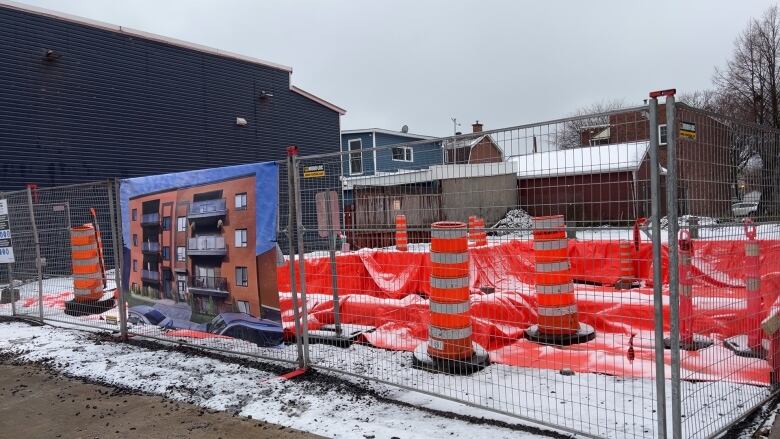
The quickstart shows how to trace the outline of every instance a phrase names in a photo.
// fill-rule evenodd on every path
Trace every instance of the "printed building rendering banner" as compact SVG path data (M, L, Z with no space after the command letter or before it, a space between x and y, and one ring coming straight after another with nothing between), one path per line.
M127 292L130 321L149 319L143 311L158 315L149 309L162 312L177 329L197 329L210 330L209 326L225 326L225 321L239 319L256 325L280 322L278 289L276 283L276 241L278 198L278 165L274 163L259 163L126 179L121 181L120 192L124 246L123 286Z

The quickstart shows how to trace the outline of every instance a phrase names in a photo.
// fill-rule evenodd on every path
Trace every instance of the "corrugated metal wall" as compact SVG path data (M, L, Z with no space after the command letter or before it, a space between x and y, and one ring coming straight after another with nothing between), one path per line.
M115 177L127 177L252 162L284 159L286 145L297 144L302 155L339 151L339 113L289 90L289 73L283 70L205 53L0 6L0 176L0 190L18 189L31 182L45 187ZM54 61L45 60L45 54L50 48L62 56ZM275 96L259 100L259 90L271 91ZM237 116L247 119L247 127L238 127L235 122Z

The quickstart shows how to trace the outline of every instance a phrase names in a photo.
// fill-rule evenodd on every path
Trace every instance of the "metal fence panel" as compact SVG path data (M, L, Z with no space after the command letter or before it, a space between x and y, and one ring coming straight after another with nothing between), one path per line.
M775 394L780 374L780 316L775 275L780 254L780 132L678 104L669 96L664 105L651 98L649 105L489 131L475 124L475 133L303 157L293 148L279 165L278 252L258 263L274 265L285 339L280 346L262 347L245 337L223 337L203 322L186 327L142 321L132 314L148 291L112 291L126 273L138 269L128 258L129 249L157 255L162 239L123 243L118 188L112 181L1 194L8 202L16 262L0 275L3 284L11 274L22 297L0 305L0 313L107 330L179 344L315 368L359 380L389 384L592 437L711 437L723 432ZM117 298L119 305L75 315L69 311L75 288L71 228L87 223L98 225L103 249L106 299ZM232 236L197 240L188 234L185 246L197 257L229 255ZM160 297L171 313L192 306L189 297ZM221 290L215 278L187 280L202 289ZM230 201L202 206L230 213Z
M677 136L676 154L668 153L676 159L678 226L680 230L679 257L679 364L697 362L697 371L682 367L679 376L680 417L678 421L680 437L713 437L733 425L774 394L777 365L773 361L780 349L776 336L769 336L761 330L761 322L776 313L777 289L774 285L773 268L780 255L776 253L780 236L778 190L780 171L777 167L779 131L738 121L724 115L715 114L678 104L675 119L668 132ZM670 214L670 252L672 245L672 218Z
M649 227L636 219L651 216L650 129L646 107L511 128L298 159L300 231L303 244L308 332L309 363L316 368L407 388L589 436L602 437L636 437L659 436L657 412L652 246ZM578 321L595 329L595 339L566 347L525 338L528 327L540 323L539 316L574 308L540 306L540 295L556 291L537 275L544 256L535 249L534 220L562 214L568 239L563 248L574 283L559 287L573 289L574 294L551 295L553 301L575 299ZM471 339L488 353L491 364L483 369L472 364L471 357L445 361L447 370L481 369L469 375L432 372L419 357L421 345L435 346L443 337L471 333ZM468 260L468 303L441 296L441 281L431 277L440 262ZM433 222L462 222L473 239L466 252L444 255L431 250ZM467 308L469 327L441 330L442 313L452 325ZM336 197L339 214L335 219L329 213L331 197ZM395 222L403 214L406 228ZM478 222L469 226L472 215Z
M276 241L278 248L254 257L237 256L236 249L255 246L247 244L255 236L253 215L241 222L243 235L228 234L223 227L242 221L237 215L260 209L254 205L256 200L246 186L236 186L234 192L244 192L240 208L233 197L193 201L193 194L183 201L176 199L175 190L138 196L137 221L130 220L134 242L126 243L124 251L133 254L129 269L134 271L129 278L133 280L126 294L130 304L128 332L132 335L154 339L166 343L182 344L225 353L246 355L278 362L304 365L302 345L294 336L299 310L290 304L294 299L288 295L280 297L281 306L287 313L261 301L261 311L243 308L234 289L243 287L242 294L260 294L260 288L277 282L266 273L288 270L295 230L289 228L290 203L287 164L281 160L278 164L278 194L257 194L261 197L278 196ZM151 322L140 314L144 307L152 307L171 317L173 321ZM264 335L277 328L277 319L281 319L284 332L278 345ZM203 183L204 191L223 193L221 182ZM233 185L245 184L254 187L254 176L243 176L241 181L231 180ZM202 236L192 234L205 227L212 231ZM250 265L256 263L257 279L248 279L255 274ZM208 274L195 272L202 267L211 268ZM236 278L231 280L227 271L236 269ZM232 254L236 260L225 266ZM193 218L206 218L197 224ZM164 202L150 199L166 197ZM257 291L245 291L255 285ZM126 217L129 212L117 212ZM162 253L167 245L168 255ZM126 211L130 206L119 206ZM274 326L270 330L262 325Z

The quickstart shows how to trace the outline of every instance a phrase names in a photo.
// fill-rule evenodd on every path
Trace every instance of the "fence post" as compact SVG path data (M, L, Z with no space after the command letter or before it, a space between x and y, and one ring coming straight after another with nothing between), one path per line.
M290 284L295 327L295 334L298 366L302 369L306 367L304 356L300 316L299 303L296 289L295 250L295 239L296 235L295 230L296 218L295 187L293 176L293 172L295 172L295 164L293 158L297 153L297 147L290 145L287 149L287 158L288 220L287 226Z
M35 218L33 201L31 188L28 185L27 190L27 198L32 229L34 240L36 259L36 264L38 280L38 285L39 317L42 324L44 321L43 296L43 284L42 286L43 276L41 254L40 241L36 222Z
M649 129L650 147L649 151L651 172L651 225L653 281L655 349L656 410L657 416L658 437L662 439L667 437L667 431L665 381L665 350L664 346L663 297L662 252L660 218L660 185L658 147L658 114L657 101L656 97L651 97L648 104L649 114Z
M12 316L16 316L16 299L14 283L14 279L12 265L11 263L7 264L8 268L9 285L11 297L11 302Z
M331 191L326 191L327 196L326 205L326 214L327 218L326 222L328 230L329 254L329 259L331 279L331 284L333 301L334 324L336 337L340 337L342 333L340 318L340 310L337 273L336 250L336 241L335 228L339 226L332 223L331 195Z
M677 439L682 439L681 386L680 355L679 274L678 232L679 228L677 195L678 180L676 145L677 135L676 112L674 92L671 92L666 98L667 152L667 206L668 234L669 272L670 331L671 365L672 438Z
M111 231L113 239L114 269L114 280L118 295L117 294L119 316L120 334L121 339L126 341L128 337L127 324L126 298L122 280L123 237L121 223L120 188L119 181L115 179L112 183L110 179L107 184Z
M299 160L296 147L296 154L292 156L292 178L294 186L294 191L296 222L296 230L298 249L301 301L301 310L303 345L304 367L309 366L309 349L308 326L308 314L306 294L305 267L305 255L304 238L305 228L303 224L302 213L301 191L298 173L298 166Z

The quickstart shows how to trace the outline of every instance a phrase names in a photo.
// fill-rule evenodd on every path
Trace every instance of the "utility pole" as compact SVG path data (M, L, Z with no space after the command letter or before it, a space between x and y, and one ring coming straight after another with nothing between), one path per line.
M453 134L456 135L457 135L457 127L461 125L462 124L458 123L456 118L452 116L451 120L453 123Z

